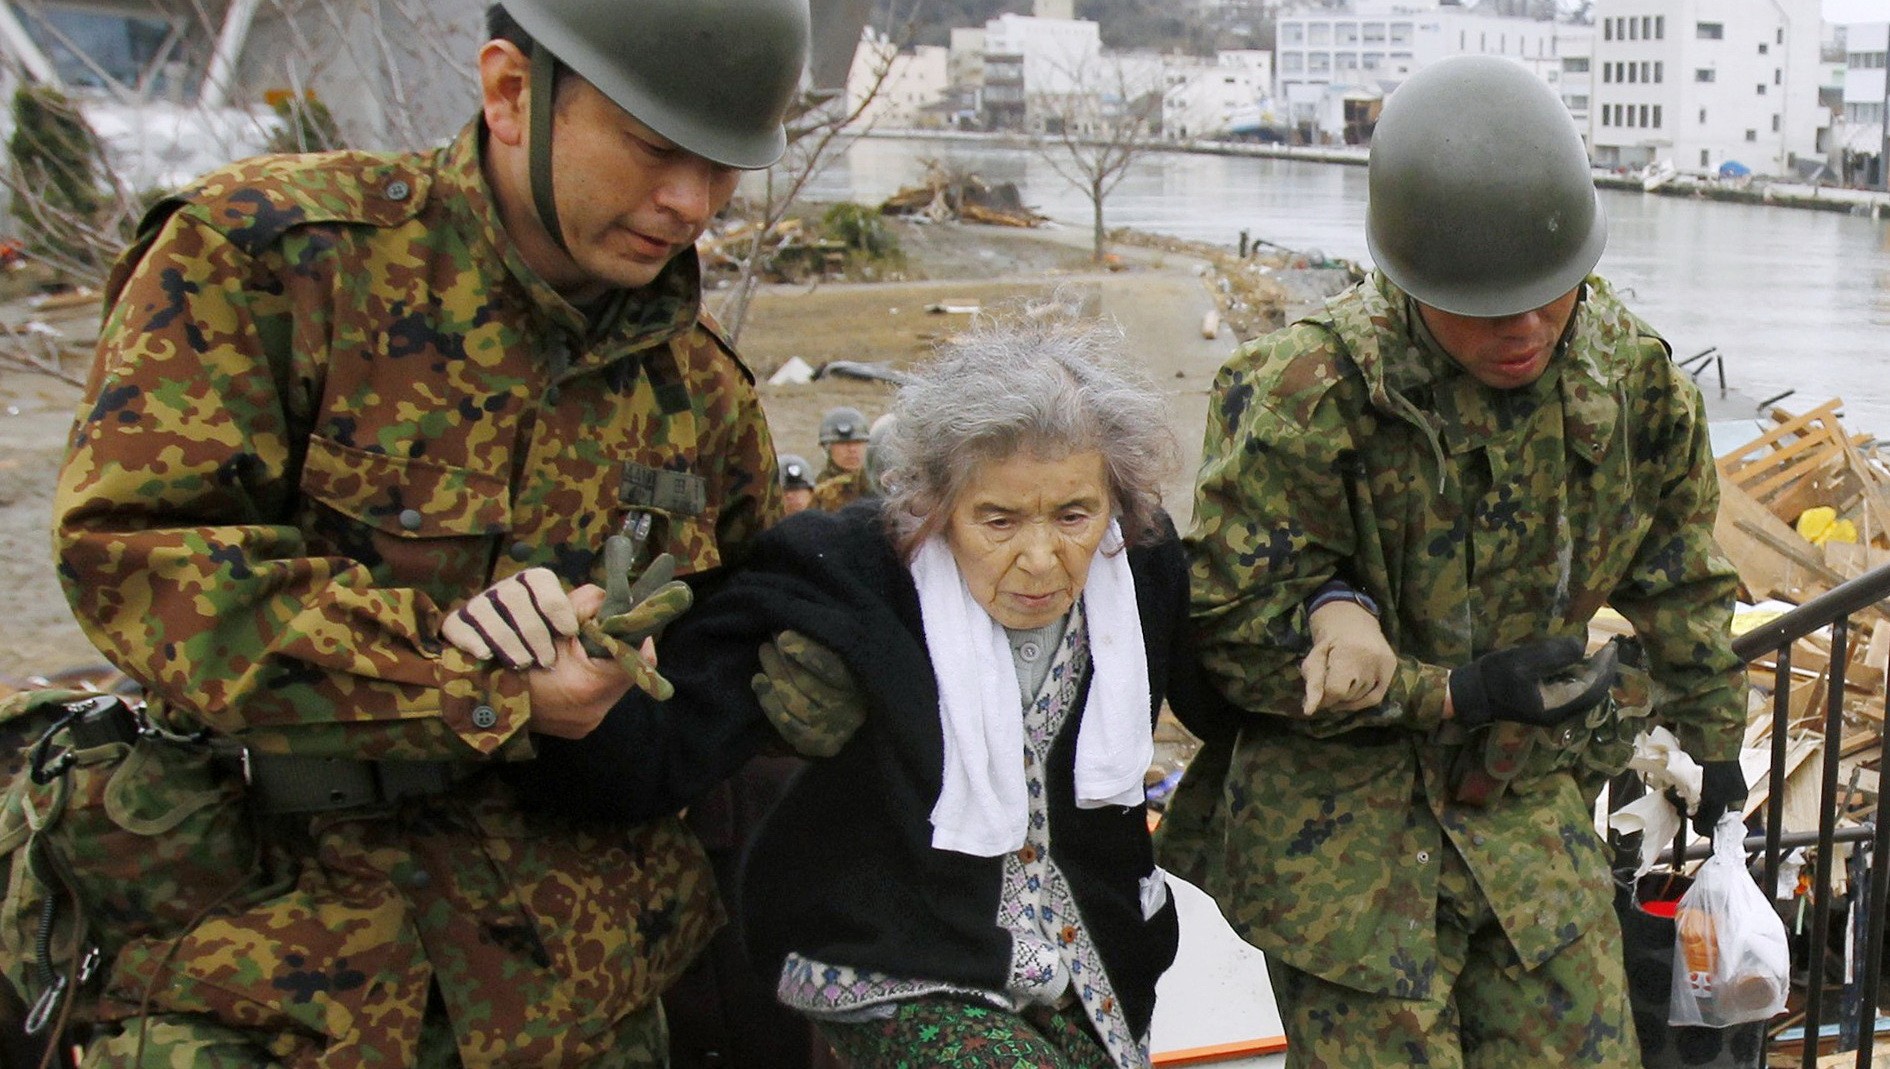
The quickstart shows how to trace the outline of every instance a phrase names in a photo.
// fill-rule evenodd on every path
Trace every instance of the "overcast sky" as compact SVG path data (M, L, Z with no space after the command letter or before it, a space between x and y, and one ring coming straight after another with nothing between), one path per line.
M1878 21L1890 19L1890 0L1823 0L1823 15L1827 22L1849 22Z

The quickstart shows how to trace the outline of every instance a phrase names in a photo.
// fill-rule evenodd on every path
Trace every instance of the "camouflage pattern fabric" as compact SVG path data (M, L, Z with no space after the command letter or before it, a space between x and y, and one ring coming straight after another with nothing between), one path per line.
M538 565L572 585L602 579L601 547L634 513L654 516L644 552L673 552L685 574L735 560L780 509L773 448L750 378L703 315L695 256L682 255L650 286L583 311L561 299L509 246L480 171L477 122L437 153L261 157L216 172L158 208L113 275L95 369L54 503L60 574L77 618L95 643L148 690L152 718L180 731L208 727L264 753L480 763L531 756L524 676L477 662L436 639L443 615L496 579ZM451 793L387 808L272 821L266 837L292 855L181 941L141 939L120 953L100 1012L130 1016L149 989L156 1011L198 1014L262 1033L273 1054L289 1065L410 1065L429 981L438 985L468 1065L585 1062L611 1046L611 1023L648 1006L722 921L706 858L675 819L626 830L559 827L524 815L495 776L472 775Z
M1613 924L1608 860L1589 813L1595 779L1577 770L1587 735L1543 732L1502 796L1482 809L1451 802L1450 766L1472 740L1441 719L1448 670L1493 649L1543 637L1579 636L1604 602L1627 617L1645 650L1660 719L1673 725L1699 760L1735 756L1743 727L1745 682L1728 634L1737 578L1710 538L1719 493L1697 389L1673 364L1664 343L1592 277L1569 332L1541 381L1514 391L1492 391L1473 380L1427 335L1405 295L1376 274L1312 318L1244 346L1219 373L1212 395L1191 539L1193 611L1210 677L1233 703L1253 714L1234 742L1204 749L1169 807L1162 850L1173 871L1205 883L1239 933L1281 962L1353 990L1424 999L1439 979L1435 903L1445 841L1463 855L1523 968L1536 968L1592 930ZM1373 709L1301 719L1299 659L1308 647L1301 603L1334 575L1375 598L1400 665L1385 701Z
M829 512L837 512L865 495L868 488L866 472L863 468L856 472L841 472L831 477L822 479L815 485L810 507Z
M1390 1065L1444 1069L1514 1069L1555 1065L1593 1069L1639 1069L1641 1064L1616 930L1596 928L1534 970L1523 970L1499 928L1491 923L1490 907L1459 855L1447 847L1440 875L1438 913L1440 990L1453 995L1411 999L1371 998L1278 963L1270 963L1270 979L1291 1040L1286 1055L1287 1069L1383 1069Z
M1091 1031L1080 1004L1060 1011L1036 1006L1018 1014L942 996L898 1002L893 1016L884 1020L855 1023L818 1022L818 1030L845 1064L854 1069L1119 1069Z

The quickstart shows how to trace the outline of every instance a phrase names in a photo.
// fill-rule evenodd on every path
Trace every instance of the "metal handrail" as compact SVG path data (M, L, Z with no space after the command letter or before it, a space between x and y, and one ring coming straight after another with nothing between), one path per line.
M1805 990L1803 1069L1812 1069L1818 1063L1818 1042L1823 1019L1824 951L1830 930L1833 854L1837 841L1870 841L1868 908L1862 912L1865 934L1861 955L1853 955L1858 983L1854 996L1848 979L1839 1025L1839 1053L1855 1044L1857 1069L1871 1067L1886 923L1886 904L1890 902L1890 820L1886 819L1886 793L1879 790L1874 817L1865 827L1840 833L1836 829L1845 680L1850 646L1850 617L1890 597L1889 564L1861 575L1734 639L1733 650L1748 663L1768 653L1776 654L1773 695L1772 753L1767 804L1763 887L1772 895L1786 838L1782 833L1787 730L1790 719L1791 646L1796 640L1826 627L1831 628L1826 697L1820 814ZM1880 735L1878 763L1879 772L1890 775L1890 732ZM1890 724L1890 698L1886 698L1885 721ZM1855 883L1851 884L1852 903L1856 903Z

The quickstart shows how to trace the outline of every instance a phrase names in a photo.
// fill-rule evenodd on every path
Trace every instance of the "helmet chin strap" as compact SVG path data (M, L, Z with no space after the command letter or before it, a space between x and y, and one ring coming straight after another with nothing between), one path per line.
M570 256L570 251L563 236L553 194L551 152L555 58L542 44L534 39L530 59L530 97L528 161L533 202L542 225L560 250Z

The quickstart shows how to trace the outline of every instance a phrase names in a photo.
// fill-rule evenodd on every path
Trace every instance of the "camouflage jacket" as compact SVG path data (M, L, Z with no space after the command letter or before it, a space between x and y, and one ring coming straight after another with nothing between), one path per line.
M1453 805L1446 781L1465 740L1441 715L1448 671L1486 652L1536 638L1585 634L1589 619L1606 603L1629 619L1645 649L1665 718L1700 759L1735 756L1744 722L1744 676L1728 636L1737 577L1711 541L1719 491L1697 389L1674 365L1663 342L1592 277L1572 327L1541 381L1513 392L1480 386L1431 340L1405 295L1376 274L1310 318L1243 347L1220 372L1212 394L1191 537L1192 609L1208 674L1234 704L1253 713L1234 744L1203 751L1164 823L1170 862L1207 882L1241 933L1288 964L1365 992L1422 995L1435 967L1435 902L1442 835L1467 859L1522 963L1535 966L1609 913L1608 863L1562 738L1539 738L1539 759L1487 808ZM1299 660L1307 646L1301 602L1334 575L1375 597L1400 664L1387 699L1375 709L1301 720Z
M264 157L231 165L161 205L113 274L92 383L75 427L55 506L59 571L77 618L102 651L145 685L155 719L181 730L207 727L260 753L458 762L469 774L454 791L389 810L349 810L297 821L241 912L204 921L183 942L157 1004L277 1033L275 1049L294 1064L358 1064L363 1049L404 1065L434 976L469 1064L543 1064L593 1055L612 1021L648 1003L721 922L701 850L673 818L626 830L570 828L525 814L482 762L531 757L524 676L475 661L436 639L443 615L499 577L542 564L571 584L600 580L601 546L633 509L656 515L651 545L699 571L738 555L780 511L773 447L749 376L701 312L694 254L678 257L649 288L618 293L588 315L553 292L509 244L481 172L478 123L436 153ZM104 1007L132 1013L164 946L132 946L119 959Z
M837 475L819 480L814 489L810 507L822 511L837 512L866 495L868 484L866 470L850 472L840 471Z

